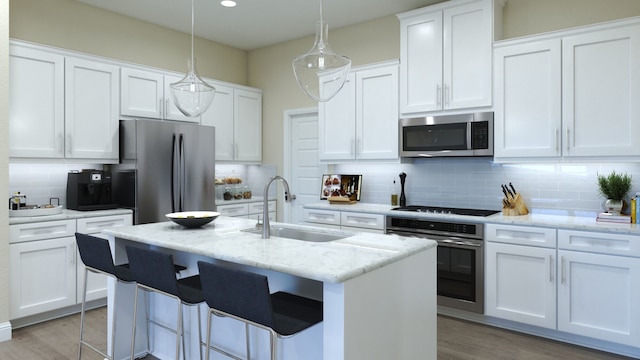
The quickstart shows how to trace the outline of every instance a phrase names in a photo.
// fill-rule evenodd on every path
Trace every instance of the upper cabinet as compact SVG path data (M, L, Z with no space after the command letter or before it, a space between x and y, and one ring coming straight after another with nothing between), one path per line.
M10 158L30 158L98 160L105 163L118 161L118 90L119 86L118 67L107 63L62 54L12 42L10 46L10 113L9 120L10 142Z
M207 80L217 89L211 107L202 115L201 120L202 125L214 126L216 130L215 159L219 161L228 161L260 163L262 159L262 91L255 89L235 86L229 84Z
M170 84L182 80L178 76L145 70L122 67L121 72L121 91L120 100L121 108L120 112L122 116L140 117L181 121L196 122L200 122L200 117L188 117L181 113L173 102L170 92Z
M318 107L319 117L319 159L323 161L364 160L394 160L398 158L398 63L392 62L360 67L352 70L345 84L338 94L328 101L319 103Z
M492 102L492 50L493 28L493 1L483 0L479 1L452 1L412 11L398 15L401 24L400 65L400 114L414 116L418 113L434 112L491 106Z
M623 21L545 36L538 36L523 40L508 41L497 45L494 52L495 64L495 155L496 159L549 158L578 158L611 157L626 158L640 155L640 140L637 135L640 131L640 102L636 101L640 96L640 70L637 65L640 61L640 24L636 21Z

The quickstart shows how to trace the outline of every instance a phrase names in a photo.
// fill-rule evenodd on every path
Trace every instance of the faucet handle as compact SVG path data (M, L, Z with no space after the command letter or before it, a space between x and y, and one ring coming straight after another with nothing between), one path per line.
M261 221L260 216L261 215L258 215L257 224L256 222L255 228L257 229L261 229L263 226L263 221Z

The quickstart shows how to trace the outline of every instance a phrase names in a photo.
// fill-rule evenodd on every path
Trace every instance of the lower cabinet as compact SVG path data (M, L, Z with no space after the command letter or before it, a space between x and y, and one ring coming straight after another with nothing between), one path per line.
M224 216L241 217L258 220L258 218L262 219L264 206L263 201L257 201L255 202L244 202L242 203L217 205L217 211L224 215ZM276 201L272 200L268 202L269 221L276 221Z
M558 230L558 330L640 348L640 237L616 234Z
M619 344L640 347L640 268L640 237L632 235L506 225L486 224L486 285L485 314L495 317Z
M132 215L115 215L100 217L40 222L9 225L9 293L9 316L10 320L18 319L64 308L81 303L84 277L84 266L78 254L74 235L76 231L96 234L103 227L130 225L132 221ZM106 297L106 278L92 273L88 284L89 294L86 300L94 300Z
M314 225L320 225L324 227L356 232L370 232L383 234L385 230L385 219L384 215L378 214L331 210L313 209L304 209L303 219L306 223Z

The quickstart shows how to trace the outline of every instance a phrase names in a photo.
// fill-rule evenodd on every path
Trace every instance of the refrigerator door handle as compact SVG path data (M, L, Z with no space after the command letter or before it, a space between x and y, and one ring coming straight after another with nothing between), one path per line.
M179 161L180 173L179 177L180 179L179 184L180 188L179 199L179 211L184 211L184 205L186 181L186 173L185 144L184 135L181 133L179 136L179 152L180 150Z
M178 175L176 167L178 166L179 161L178 146L176 136L177 135L173 134L172 145L171 173L171 211L176 212L177 205L176 198L177 186L176 182L176 178Z

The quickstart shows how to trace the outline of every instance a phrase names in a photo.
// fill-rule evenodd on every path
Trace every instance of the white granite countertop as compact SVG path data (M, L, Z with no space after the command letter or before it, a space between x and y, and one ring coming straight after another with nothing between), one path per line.
M132 210L128 209L115 209L103 210L83 211L79 211L67 209L63 209L60 214L39 216L23 217L9 217L9 225L32 223L41 222L61 220L66 220L82 218L87 218L105 216L115 215L132 214Z
M251 234L239 230L255 227L255 220L221 216L213 222L197 229L188 229L170 222L166 222L113 228L102 230L107 234L115 237L232 262L281 272L324 282L339 283L406 258L414 254L436 246L436 242L432 240L366 233L337 232L319 227L274 223L270 225L281 225L302 229L311 229L327 233L341 233L353 236L329 242L309 242L272 236L268 239L262 239L260 234Z
M391 215L409 218L458 221L518 225L525 226L548 227L560 229L607 232L636 235L640 235L640 224L621 224L596 221L597 212L579 212L549 209L533 209L530 214L521 216L504 216L500 213L485 217L409 212L400 212L392 210L392 205L360 203L350 205L336 205L323 202L321 203L305 204L303 208L325 210L381 214L387 216Z

